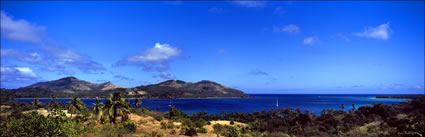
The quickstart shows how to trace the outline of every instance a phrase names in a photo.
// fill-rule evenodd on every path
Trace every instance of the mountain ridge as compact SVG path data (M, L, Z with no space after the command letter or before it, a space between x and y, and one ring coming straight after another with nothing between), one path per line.
M49 97L53 95L57 97L69 98L70 97L107 97L110 93L119 92L123 93L127 97L157 98L195 98L218 97L248 97L245 93L239 90L227 87L212 81L204 80L193 83L194 82L187 82L180 80L168 80L148 85L143 85L132 88L128 88L121 86L115 85L109 81L104 83L93 83L82 80L72 76L44 82L39 82L22 88L14 89L2 89L2 91L8 94L12 94L16 97L21 98L30 98Z

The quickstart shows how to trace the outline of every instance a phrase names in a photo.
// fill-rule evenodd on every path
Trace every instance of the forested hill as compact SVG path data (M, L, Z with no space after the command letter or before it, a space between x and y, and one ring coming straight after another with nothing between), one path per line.
M208 97L248 97L245 93L239 90L227 87L219 84L215 82L205 80L194 83L177 80L170 80L154 84L145 86L141 86L131 89L136 93L147 97L154 98L187 98Z

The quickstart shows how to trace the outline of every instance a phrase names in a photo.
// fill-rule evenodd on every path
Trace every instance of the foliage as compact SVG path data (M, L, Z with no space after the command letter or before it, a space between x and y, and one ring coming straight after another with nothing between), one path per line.
M94 112L96 116L96 121L98 119L98 115L102 113L102 109L101 108L103 107L101 107L103 103L103 102L100 101L99 98L96 97L96 101L97 102L93 103L93 112Z
M124 122L123 121L122 125L127 132L128 133L132 133L136 132L136 126L132 121L128 120Z
M109 117L112 123L116 124L116 117L121 116L123 122L124 121L128 119L128 115L130 112L130 107L128 102L129 101L125 99L121 93L117 92L113 94L110 94L110 96L107 100L103 108L107 111L105 111Z
M65 119L49 117L42 116L35 112L31 112L33 113L24 114L16 116L10 118L6 121L1 123L1 136L8 137L20 137L41 136L78 136L81 132L81 126L79 123Z
M200 133L207 133L207 130L205 128L201 127L197 129L197 132Z
M76 111L81 112L83 111L84 108L85 110L85 105L79 98L75 97L74 96L71 101L67 102L67 107L68 111L71 115L71 119L72 118L72 114L78 112Z
M134 105L136 109L139 108L140 105L141 107L142 101L138 98L136 98L134 102Z

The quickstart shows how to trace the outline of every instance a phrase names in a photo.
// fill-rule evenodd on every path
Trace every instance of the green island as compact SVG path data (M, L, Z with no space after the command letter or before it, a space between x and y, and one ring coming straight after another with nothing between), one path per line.
M425 133L425 95L403 103L390 105L376 104L355 108L353 103L353 108L347 112L339 110L326 109L322 110L321 115L315 115L307 110L303 112L299 109L288 108L249 113L233 112L210 115L206 112L199 112L188 115L174 107L170 107L168 112L163 113L151 110L143 106L143 102L137 98L133 105L121 93L117 92L109 95L104 105L98 98L92 107L87 107L77 96L65 104L55 101L56 97L51 95L51 101L47 104L40 103L36 98L32 103L14 102L10 98L2 96L1 100L0 125L0 136L5 137L50 136L82 136L89 137L96 136L113 137L117 136L134 137L172 137L185 136L222 137L290 137L319 136L364 137L391 136L422 137Z

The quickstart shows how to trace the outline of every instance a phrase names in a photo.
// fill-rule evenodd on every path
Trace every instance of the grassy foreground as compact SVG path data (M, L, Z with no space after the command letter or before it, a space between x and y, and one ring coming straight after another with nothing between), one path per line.
M39 103L36 98L33 103L13 102L3 99L0 103L0 136L5 137L46 136L95 136L114 137L118 136L137 137L168 137L189 136L216 137L220 136L231 137L277 137L312 136L321 137L326 136L373 137L384 136L395 137L399 136L414 137L423 137L425 133L425 96L404 103L391 105L377 104L356 108L352 104L352 109L348 112L337 110L323 110L322 114L318 116L307 111L303 112L299 109L290 108L250 113L225 113L213 115L209 115L205 112L200 112L188 115L172 106L167 113L152 111L142 106L142 102L137 99L134 104L130 104L119 92L110 95L105 104L98 100L94 103L92 108L87 107L79 98L73 98L70 102L63 104L56 102L54 96L48 104ZM341 108L347 107L342 103Z

